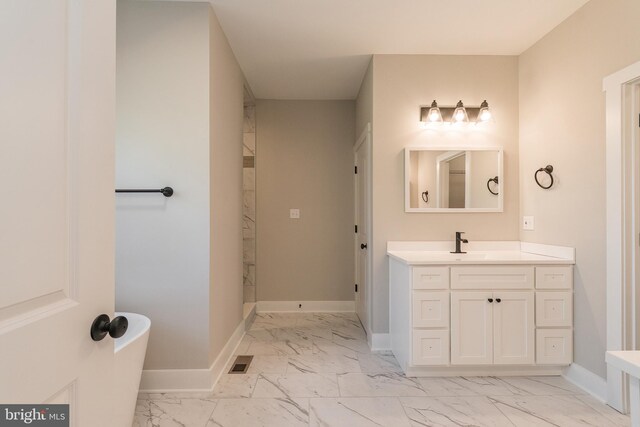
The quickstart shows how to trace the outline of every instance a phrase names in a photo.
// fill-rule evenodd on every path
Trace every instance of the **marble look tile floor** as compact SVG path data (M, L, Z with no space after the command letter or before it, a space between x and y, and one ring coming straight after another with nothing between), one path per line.
M133 427L208 427L369 426L399 427L404 426L582 426L613 427L630 425L629 418L604 405L560 377L480 377L408 378L403 375L391 353L371 353L368 349L365 335L354 313L280 314L259 314L235 353L255 355L247 374L224 374L211 393L184 393L140 394Z

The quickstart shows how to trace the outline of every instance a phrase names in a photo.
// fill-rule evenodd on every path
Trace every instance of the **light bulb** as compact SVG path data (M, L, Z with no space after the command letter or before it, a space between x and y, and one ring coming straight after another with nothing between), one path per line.
M488 122L492 119L492 114L489 108L488 104L486 100L484 100L481 105L480 108L478 115L477 122Z
M438 123L443 121L441 112L435 100L434 100L431 105L429 112L427 116L429 122L434 123Z
M461 100L457 103L457 104L452 117L454 123L461 123L468 122L468 116L463 104Z

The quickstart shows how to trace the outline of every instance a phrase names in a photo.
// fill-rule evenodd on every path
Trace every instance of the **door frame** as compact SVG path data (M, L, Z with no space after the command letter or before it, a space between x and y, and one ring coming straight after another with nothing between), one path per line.
M639 232L635 218L640 212L637 205L637 176L634 172L640 165L638 161L637 131L633 131L630 138L629 130L637 124L638 87L640 87L640 61L603 78L603 90L606 94L606 219L607 313L607 350L633 350L635 329L632 325L637 309L634 296L639 285L635 279L635 261L638 250L635 239ZM626 375L618 369L607 365L607 404L626 414L629 408L628 385Z
M371 324L372 314L372 309L371 286L373 240L372 235L372 168L373 164L372 157L372 128L371 123L367 123L364 129L356 141L353 148L354 158L354 165L358 165L357 158L357 151L365 143L368 151L368 162L364 175L366 182L366 193L365 198L367 202L365 209L365 215L367 219L366 230L365 230L369 240L366 255L367 262L366 275L364 286L366 290L365 295L365 304L367 308L365 329L369 346L372 347L372 328ZM359 268L358 259L359 255L358 234L354 232L354 251L355 255L354 270L354 283L357 283L358 272ZM362 226L357 224L358 218L357 219L358 212L356 208L358 201L358 179L354 173L354 225ZM357 313L357 302L355 308ZM354 290L354 300L355 298L355 288Z

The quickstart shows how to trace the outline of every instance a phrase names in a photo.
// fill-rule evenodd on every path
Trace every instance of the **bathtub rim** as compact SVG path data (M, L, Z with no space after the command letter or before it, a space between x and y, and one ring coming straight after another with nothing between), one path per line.
M113 317L122 316L126 317L129 322L129 328L123 336L115 339L114 349L114 353L117 353L125 348L149 332L151 321L147 316L138 313L128 312L115 312Z

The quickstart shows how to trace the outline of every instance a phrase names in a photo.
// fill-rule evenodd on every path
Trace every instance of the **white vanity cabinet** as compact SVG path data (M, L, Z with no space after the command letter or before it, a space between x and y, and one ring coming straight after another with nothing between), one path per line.
M482 264L416 265L391 256L390 261L390 336L392 351L407 374L418 376L503 373L532 375L556 373L572 362L573 318L573 265L501 264Z

